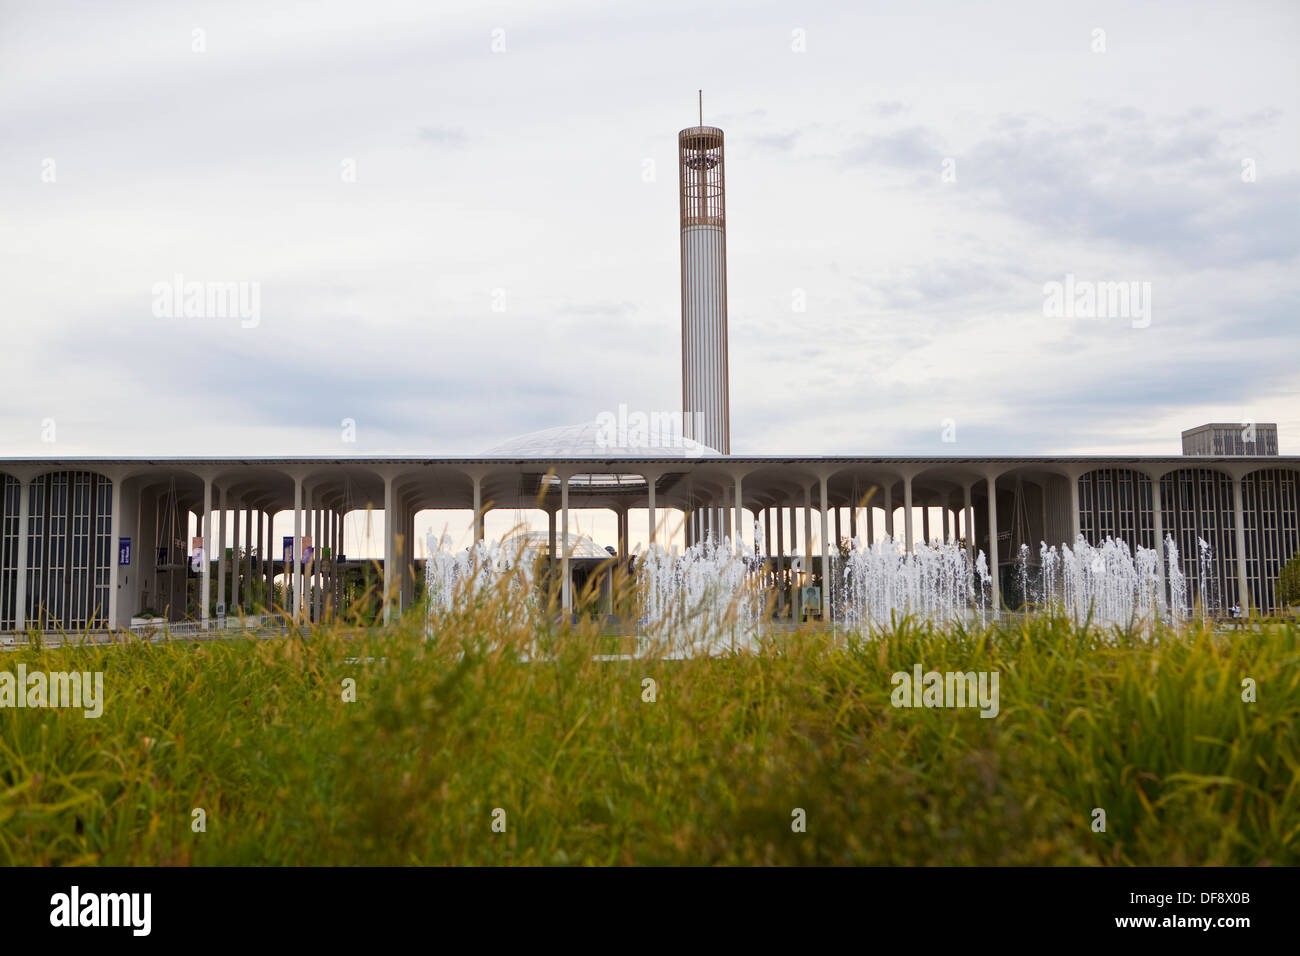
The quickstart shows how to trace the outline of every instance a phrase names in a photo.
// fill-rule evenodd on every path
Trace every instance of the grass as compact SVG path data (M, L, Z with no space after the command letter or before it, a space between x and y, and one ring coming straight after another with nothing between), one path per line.
M781 635L758 653L717 659L592 661L609 647L595 623L543 624L484 600L440 620L430 641L413 619L384 630L334 626L301 638L21 649L0 657L0 669L104 671L106 705L97 721L70 710L0 709L0 864L994 864L1065 865L1297 864L1300 835L1300 635L1295 624L1275 623L1225 635L1197 629L1145 638L1078 628L1050 616L1019 620L981 631L939 630L906 622L869 639L808 629ZM926 670L999 671L1001 711L993 720L968 710L893 708L890 675L920 662ZM518 649L536 640L549 659L521 664ZM1242 679L1256 681L1257 701L1242 702ZM1106 832L1092 831L1094 807L1106 810ZM191 829L195 807L206 812L206 832ZM806 833L792 832L795 808L806 813ZM344 678L356 681L356 702L343 701ZM496 808L505 810L505 833L491 828ZM654 702L642 699L647 677L658 685Z

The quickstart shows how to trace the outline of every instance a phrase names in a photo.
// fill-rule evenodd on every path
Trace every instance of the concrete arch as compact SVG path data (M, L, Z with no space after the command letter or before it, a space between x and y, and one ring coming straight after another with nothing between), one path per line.
M1280 570L1295 555L1300 553L1300 468L1278 465L1242 469L1236 487L1241 497L1246 577L1246 586L1254 606L1270 611L1279 608L1276 586Z
M26 568L38 570L24 596L24 622L46 629L72 632L106 628L111 623L115 605L117 550L114 536L120 511L119 488L107 474L83 468L40 470L27 481L25 493L28 500L28 526L26 530Z
M27 522L25 489L27 484L22 478L0 471L0 631L15 629L18 620L19 580L26 578L26 557L25 548L20 552L20 542L25 545L25 534L20 534L20 526L25 526Z

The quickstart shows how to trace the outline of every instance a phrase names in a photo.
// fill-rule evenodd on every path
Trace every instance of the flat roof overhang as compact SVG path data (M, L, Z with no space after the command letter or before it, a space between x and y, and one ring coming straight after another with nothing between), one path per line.
M480 501L497 509L560 508L559 481L544 482L545 474L640 476L640 480L569 482L570 507L621 510L648 505L646 475L654 475L658 508L718 507L740 478L745 507L801 506L808 488L820 507L819 481L826 476L829 503L842 506L872 500L873 489L889 489L901 507L903 482L910 478L916 505L938 504L962 495L964 488L982 498L989 475L1005 485L1022 479L1034 483L1065 480L1097 468L1122 468L1158 474L1188 468L1207 468L1235 477L1270 468L1300 472L1300 456L1048 456L899 456L719 455L692 457L573 456L548 458L376 455L372 456L234 456L28 457L0 458L0 471L24 480L53 471L93 470L115 481L138 482L143 489L183 475L186 507L201 508L205 480L241 507L275 511L293 509L296 478L316 506L346 511L384 507L386 488L391 488L395 503L405 510L460 510L473 508L475 481L479 486Z

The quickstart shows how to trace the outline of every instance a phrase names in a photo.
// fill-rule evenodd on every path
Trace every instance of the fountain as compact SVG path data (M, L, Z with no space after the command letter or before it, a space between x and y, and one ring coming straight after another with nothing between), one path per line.
M855 540L843 564L832 606L836 620L851 628L869 629L888 626L894 618L906 615L942 624L983 620L988 601L988 569L982 551L974 562L964 546L954 542L923 544L909 555L900 542L887 537L865 546L860 538Z
M1042 577L1035 600L1041 607L1059 607L1077 624L1087 620L1103 625L1150 627L1157 618L1179 622L1187 617L1185 576L1179 566L1177 549L1171 535L1165 540L1168 598L1160 582L1162 557L1159 550L1138 547L1132 552L1123 540L1107 538L1098 546L1091 546L1081 534L1073 547L1040 545Z
M664 658L724 654L755 647L764 617L766 602L753 561L736 552L726 540L717 545L711 538L678 554L653 544L640 561L638 574L644 613L640 621L642 643L662 646Z
M425 580L428 603L430 634L435 614L451 612L459 606L474 603L489 594L506 599L496 601L503 615L530 614L536 607L533 555L517 543L508 541L479 541L469 548L453 552L450 536L427 535L427 558L425 566Z
M756 648L769 621L765 562L754 554L737 552L729 542L708 540L680 552L653 545L638 560L637 576L641 615L637 623L639 652L668 657L727 654ZM903 616L939 625L983 624L997 610L992 606L991 571L983 551L972 553L959 541L925 543L909 554L900 542L887 537L870 544L858 537L845 552L832 557L829 619L837 629L878 631ZM1108 538L1094 547L1080 534L1073 547L1040 545L1038 566L1030 570L1028 545L1021 545L1015 570L1026 609L1059 611L1075 622L1149 629L1157 620L1172 624L1189 618L1189 587L1172 534L1166 537L1163 549L1131 548L1121 540ZM507 621L517 625L539 608L534 579L534 551L516 541L481 542L455 553L448 538L430 535L426 571L430 619L490 595ZM762 550L761 532L755 527L755 550ZM1201 542L1202 563L1208 548Z
M1218 597L1216 566L1212 546L1202 538L1198 537L1200 602L1202 619L1215 614L1222 610Z

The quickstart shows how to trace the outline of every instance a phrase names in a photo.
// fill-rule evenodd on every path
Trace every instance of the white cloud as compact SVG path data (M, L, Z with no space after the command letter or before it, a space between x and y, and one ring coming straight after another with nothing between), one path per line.
M675 131L695 122L695 88L705 87L705 120L727 129L733 451L759 453L1174 452L1180 428L1241 413L1280 422L1283 452L1300 452L1300 367L1296 367L1298 86L1292 43L1300 18L1292 4L1257 5L1246 18L1223 6L1014 5L929 4L905 15L877 16L854 4L603 7L593 4L222 5L81 3L0 11L0 254L4 320L2 454L41 454L40 419L55 416L66 454L333 452L341 417L359 421L357 452L462 453L544 426L579 421L620 403L671 410L681 400ZM1041 316L1041 284L1065 275L1152 281L1157 311L1150 329L1053 324ZM261 282L261 324L153 319L149 289L179 272L193 279ZM938 443L944 417L958 420L958 445ZM1107 29L1107 53L1088 51L1092 27ZM790 52L792 28L807 30L807 53ZM1240 159L1256 160L1258 181L1241 183ZM956 183L940 182L940 162L955 159ZM44 160L56 161L57 182L40 181ZM505 29L506 53L490 51L496 28ZM193 29L205 30L205 52L191 51ZM793 289L805 292L807 311L791 310Z

